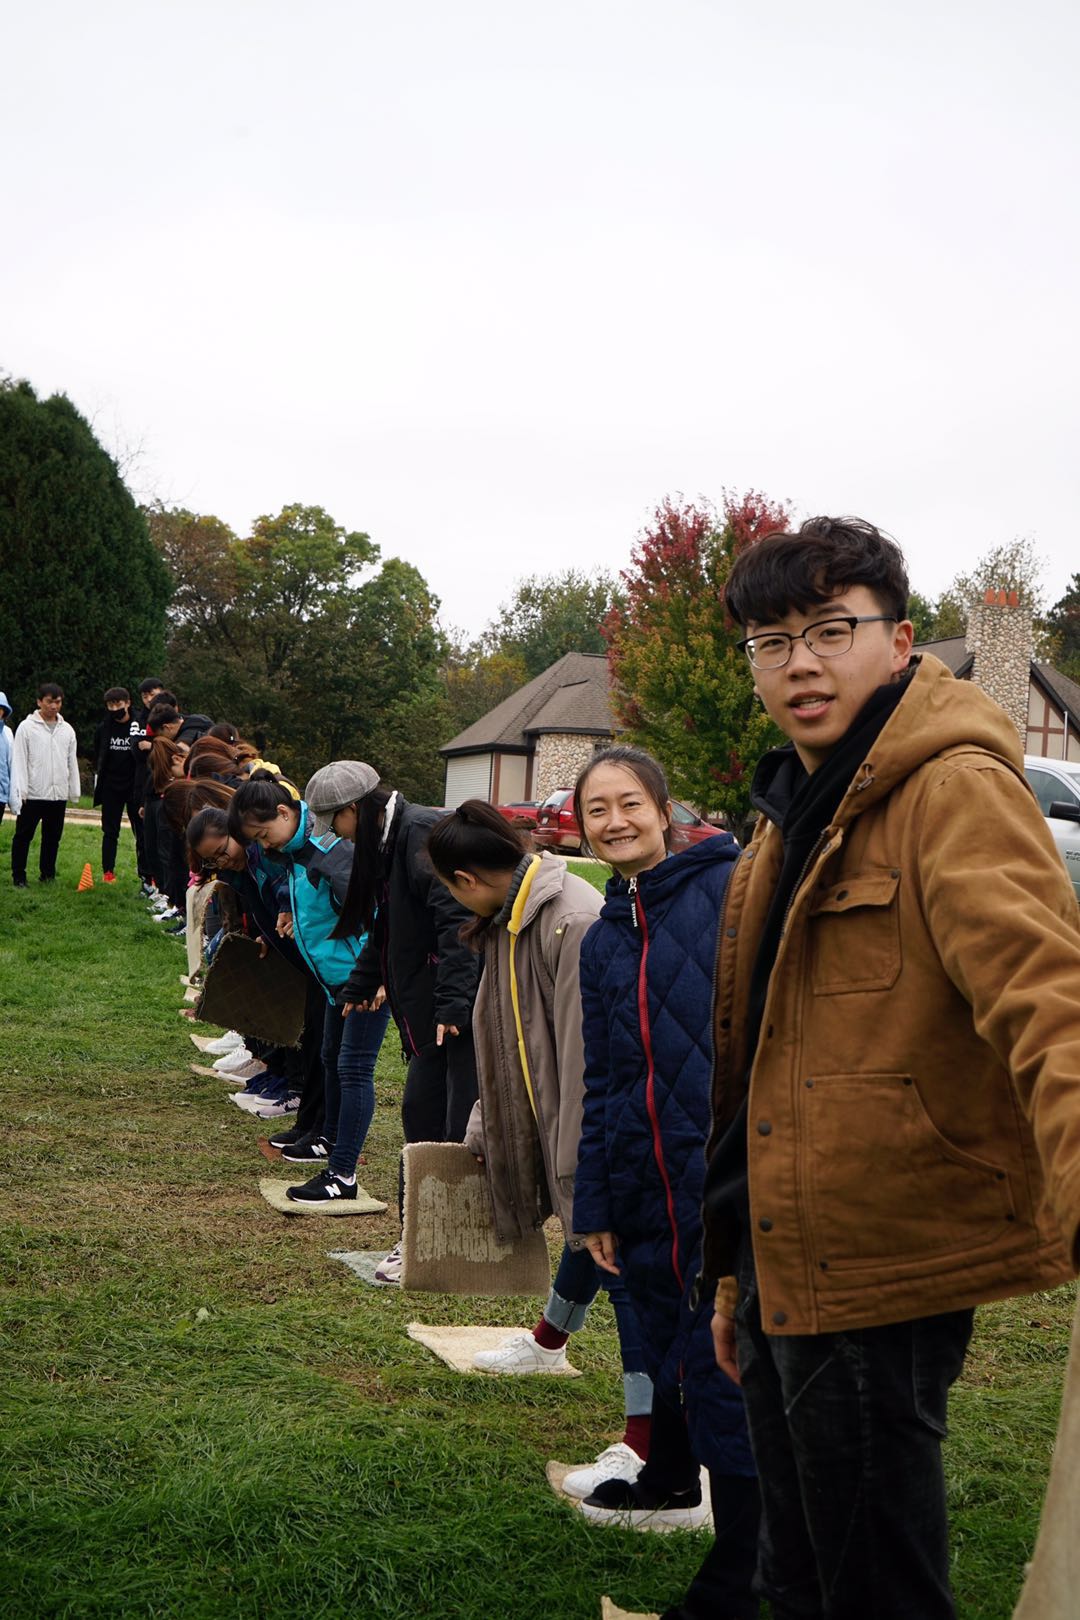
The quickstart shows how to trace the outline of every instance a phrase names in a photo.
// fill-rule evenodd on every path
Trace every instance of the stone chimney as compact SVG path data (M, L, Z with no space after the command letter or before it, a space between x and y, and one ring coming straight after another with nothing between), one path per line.
M971 605L966 634L966 649L973 658L972 680L999 704L1017 727L1022 745L1026 746L1031 661L1033 654L1033 629L1031 609L1020 601L1017 591L987 589L982 600Z

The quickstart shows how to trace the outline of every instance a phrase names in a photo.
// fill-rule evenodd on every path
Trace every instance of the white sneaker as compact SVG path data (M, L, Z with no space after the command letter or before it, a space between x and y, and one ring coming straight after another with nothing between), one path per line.
M231 1073L242 1067L246 1063L253 1060L253 1054L242 1044L214 1060L213 1067L217 1073Z
M157 922L174 921L180 918L180 912L174 907L170 905L165 909L155 913L153 920Z
M499 1374L522 1374L556 1372L566 1366L566 1346L554 1350L543 1348L531 1333L523 1333L512 1337L494 1350L474 1353L473 1363L478 1369Z
M223 1036L211 1040L204 1049L208 1053L219 1055L224 1055L245 1044L243 1036L235 1031L227 1031Z
M571 1496L583 1500L592 1494L599 1484L612 1479L635 1480L644 1465L644 1460L626 1442L620 1441L603 1450L593 1464L573 1471L566 1475L562 1483L562 1490Z
M234 1080L246 1082L266 1072L266 1065L260 1059L250 1058L245 1062L235 1065L226 1070L220 1071L221 1078L227 1081Z
M377 1267L374 1274L376 1282L385 1285L400 1285L403 1265L402 1246L399 1241L382 1262Z

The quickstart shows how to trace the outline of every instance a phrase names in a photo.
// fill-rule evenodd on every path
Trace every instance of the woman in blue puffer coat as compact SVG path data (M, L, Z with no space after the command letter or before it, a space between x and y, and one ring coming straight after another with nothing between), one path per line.
M577 782L574 801L578 822L593 853L614 867L603 910L582 944L581 968L585 1065L584 1113L572 1220L601 1268L624 1273L645 1339L655 1388L649 1460L635 1481L606 1481L583 1506L590 1519L627 1524L691 1524L702 1521L700 1465L708 1467L717 1540L682 1604L668 1610L664 1620L744 1620L759 1613L750 1589L756 1560L759 1499L741 1394L715 1363L710 1328L712 1301L694 1301L691 1287L699 1269L704 1148L710 1125L712 978L724 892L739 846L724 834L672 853L672 808L662 768L644 751L620 746L597 753Z

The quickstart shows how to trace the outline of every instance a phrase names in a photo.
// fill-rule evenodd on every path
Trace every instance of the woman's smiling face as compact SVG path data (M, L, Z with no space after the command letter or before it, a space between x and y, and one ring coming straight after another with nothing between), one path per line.
M622 876L631 877L660 863L667 854L665 835L670 824L670 801L663 812L632 770L622 765L605 763L596 766L588 774L582 796L582 831L595 855L609 864Z

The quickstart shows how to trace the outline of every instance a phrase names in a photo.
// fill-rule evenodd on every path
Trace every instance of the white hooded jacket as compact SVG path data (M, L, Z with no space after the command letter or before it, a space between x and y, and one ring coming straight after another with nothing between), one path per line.
M51 725L35 710L16 729L12 754L9 805L15 815L19 814L25 800L79 800L80 782L76 756L76 736L72 727L61 717Z

